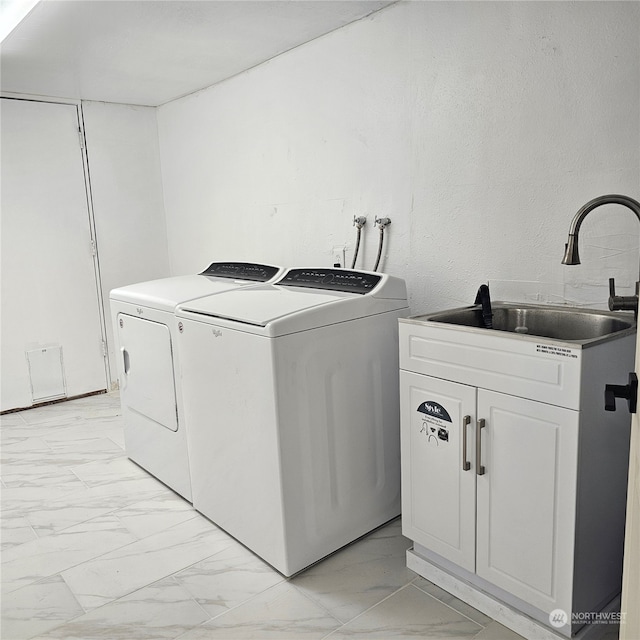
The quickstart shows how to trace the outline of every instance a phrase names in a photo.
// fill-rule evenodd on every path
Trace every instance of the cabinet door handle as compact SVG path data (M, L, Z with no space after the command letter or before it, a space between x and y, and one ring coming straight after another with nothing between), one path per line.
M467 427L471 422L471 415L467 415L463 417L462 424L462 471L468 471L471 467L471 463L467 459Z
M485 427L485 419L481 419L476 422L477 427L476 432L476 471L477 475L485 475L485 467L481 463L481 437L482 431Z

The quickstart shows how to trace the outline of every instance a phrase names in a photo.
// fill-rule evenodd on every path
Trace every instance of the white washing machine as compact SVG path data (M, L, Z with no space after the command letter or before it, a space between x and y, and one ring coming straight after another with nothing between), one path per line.
M182 406L179 379L179 360L176 348L177 321L174 314L176 306L181 302L270 281L284 273L281 268L269 265L235 262L212 263L202 274L161 279L118 288L110 292L110 304L117 351L118 371L124 424L125 450L131 459L186 499L191 501L191 487L187 443L182 414Z
M179 341L194 507L288 577L301 570L400 514L400 484L398 358L398 318L408 315L405 281L384 274L340 269L292 269L276 283L226 293L181 304L175 312L182 324Z

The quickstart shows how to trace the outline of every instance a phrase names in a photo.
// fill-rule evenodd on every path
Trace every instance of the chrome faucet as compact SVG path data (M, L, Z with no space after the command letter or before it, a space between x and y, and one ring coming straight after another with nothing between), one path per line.
M575 215L570 226L568 241L565 246L565 253L561 263L567 265L575 265L580 264L578 249L578 237L580 226L587 215L594 209L605 204L620 204L632 210L640 222L640 203L632 198L622 195L611 194L600 196L586 203ZM636 282L635 296L616 296L615 291L615 278L609 278L609 290L610 294L608 302L609 310L633 310L637 321L640 280Z

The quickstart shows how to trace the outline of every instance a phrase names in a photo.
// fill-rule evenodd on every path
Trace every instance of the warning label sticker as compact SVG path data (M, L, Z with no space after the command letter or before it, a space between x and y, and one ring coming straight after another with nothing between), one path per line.
M574 349L544 344L536 344L536 352L538 353L550 355L557 356L572 358L578 358L579 351Z

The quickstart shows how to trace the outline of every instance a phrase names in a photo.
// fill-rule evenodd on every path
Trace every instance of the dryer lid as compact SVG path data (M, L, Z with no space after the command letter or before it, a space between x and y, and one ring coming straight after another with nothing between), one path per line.
M215 277L207 273L216 265L246 264L244 263L213 263L203 274L191 275L159 279L135 284L115 289L110 292L110 299L148 307L155 309L173 312L177 305L187 301L228 291L242 287L253 286L257 284L254 279L258 275L271 275L274 268L276 274L280 274L282 269L265 265L250 264L246 270L241 269L235 273L247 275L252 274L253 278L241 279L232 276L232 269L226 269L227 276L217 272ZM265 267L266 271L262 271L259 267Z

